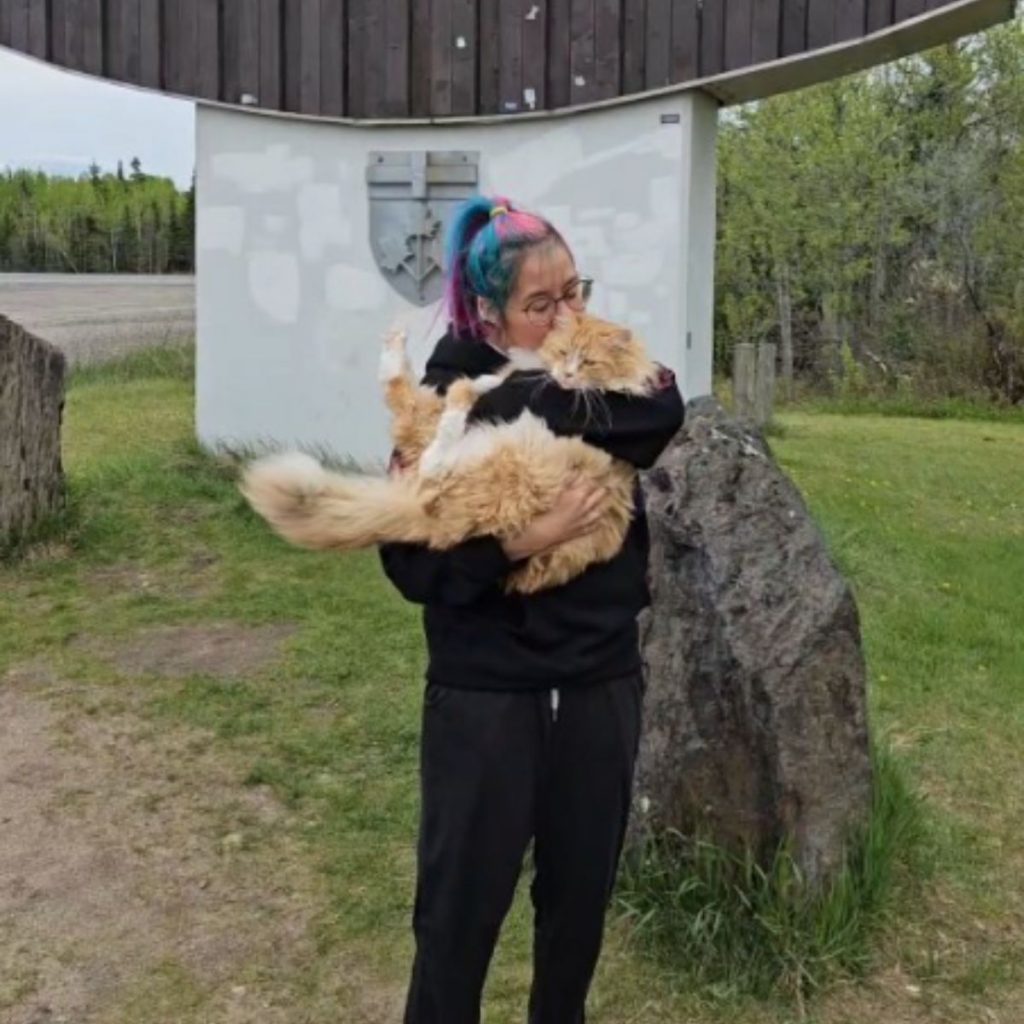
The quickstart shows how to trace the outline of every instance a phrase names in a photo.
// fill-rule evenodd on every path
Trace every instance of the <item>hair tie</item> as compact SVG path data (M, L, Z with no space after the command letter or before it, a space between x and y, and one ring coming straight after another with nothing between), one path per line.
M497 205L491 208L490 214L491 220L502 214L508 214L509 210L507 206L503 205Z

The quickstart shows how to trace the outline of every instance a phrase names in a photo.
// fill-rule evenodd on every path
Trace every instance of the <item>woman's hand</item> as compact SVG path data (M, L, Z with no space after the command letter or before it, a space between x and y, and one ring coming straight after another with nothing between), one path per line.
M507 556L515 562L543 552L552 547L590 532L595 528L601 517L601 506L607 495L607 490L599 485L578 478L565 486L550 510L537 516L523 532L502 542L502 546Z

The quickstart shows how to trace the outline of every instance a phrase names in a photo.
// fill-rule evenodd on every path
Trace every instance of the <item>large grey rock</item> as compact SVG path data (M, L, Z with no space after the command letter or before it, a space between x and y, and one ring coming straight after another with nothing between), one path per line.
M749 425L730 419L712 398L703 398L689 405L686 425L644 483L652 536L651 573L653 604L642 620L642 642L648 677L644 732L637 768L630 842L639 839L646 825L689 832L705 825L719 843L736 849L748 844L763 855L785 834L792 837L797 858L812 884L828 878L840 862L846 827L867 820L871 783L865 701L865 670L856 605L796 487L778 468L761 436Z
M64 499L64 481L61 459L60 434L64 397L65 360L62 353L0 315L0 544L27 531L42 517L61 509Z

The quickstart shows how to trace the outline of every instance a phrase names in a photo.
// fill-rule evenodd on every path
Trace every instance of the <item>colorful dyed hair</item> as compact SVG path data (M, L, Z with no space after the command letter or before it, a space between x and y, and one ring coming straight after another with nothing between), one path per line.
M457 336L483 337L487 332L477 310L477 296L485 299L503 312L515 287L522 261L529 251L538 245L553 242L568 248L561 234L545 219L520 209L505 197L476 195L458 207L447 234L444 254L445 296L449 317Z

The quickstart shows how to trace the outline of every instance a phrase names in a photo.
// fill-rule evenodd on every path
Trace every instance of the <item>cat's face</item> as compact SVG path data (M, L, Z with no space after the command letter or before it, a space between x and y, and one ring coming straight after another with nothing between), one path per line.
M618 390L623 389L632 390L645 383L650 376L653 368L641 345L627 328L584 314L568 313L559 317L538 353L554 379L562 388L583 390L589 388Z

